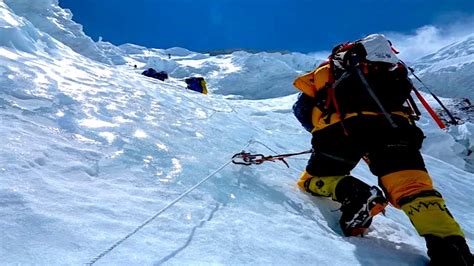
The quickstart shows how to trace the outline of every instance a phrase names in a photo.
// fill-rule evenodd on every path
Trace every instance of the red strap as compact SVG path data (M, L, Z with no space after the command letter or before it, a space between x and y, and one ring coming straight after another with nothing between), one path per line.
M413 87L413 90L418 98L422 104L432 117L434 121L438 124L438 126L442 129L446 128L446 125L442 122L440 118L429 105L426 101L418 91L417 89Z
M330 66L329 65L328 79L327 83L331 85L331 88L334 82L335 82L333 70L334 70L334 63L332 58L329 58L328 63Z
M325 108L328 109L330 108L330 104L332 103L341 121L340 122L346 136L348 136L348 133L345 127L341 118L340 111L335 95L335 89L333 86L335 81L334 77L333 68L333 61L331 57L331 55L328 61L329 62L330 66L327 85L329 85L327 91L328 89L328 93ZM350 45L352 48L353 44L347 44L342 47L342 49L343 49Z
M328 108L329 104L330 103L332 102L336 111L336 113L339 117L341 126L342 126L344 133L347 137L349 135L346 129L342 120L340 111L335 95L335 91L333 87L330 87L328 90L328 100L326 104L327 107L325 108Z
M367 63L360 63L361 68L363 73L366 75L370 72L369 71Z

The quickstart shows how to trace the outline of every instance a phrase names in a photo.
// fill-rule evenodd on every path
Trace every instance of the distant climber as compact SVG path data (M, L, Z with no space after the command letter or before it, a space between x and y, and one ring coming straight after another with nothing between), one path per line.
M191 78L186 78L185 81L187 85L187 89L206 94L208 93L206 83L203 77L189 77Z
M141 73L143 75L163 81L169 78L167 72L163 71L158 72L154 69L152 68L150 68Z

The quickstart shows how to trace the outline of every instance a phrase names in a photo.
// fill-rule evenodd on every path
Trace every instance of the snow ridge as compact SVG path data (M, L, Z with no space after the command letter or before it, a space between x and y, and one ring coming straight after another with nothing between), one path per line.
M471 74L474 73L474 33L464 39L441 49L436 53L423 57L415 62L414 67L417 70L424 81L435 92L444 97L461 98L467 98L474 101L474 76Z

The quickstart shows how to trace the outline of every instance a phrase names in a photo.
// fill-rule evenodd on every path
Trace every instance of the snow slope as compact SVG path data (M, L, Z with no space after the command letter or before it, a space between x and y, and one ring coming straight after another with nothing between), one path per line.
M193 52L182 48L158 49L152 49L130 44L122 45L118 47L104 41L97 43L117 65L123 65L132 66L136 65L142 71L150 67L162 71L168 72L170 76L181 79L191 76L201 76L205 78L211 91L216 94L233 95L238 98L253 99L260 99L280 97L296 93L291 83L297 75L312 69L326 58L326 53L305 54L297 53L284 54L263 52L254 54L249 52L239 51L229 54L213 56Z
M210 174L214 175L96 263L106 265L160 265L207 264L230 265L241 264L264 265L272 264L291 265L424 265L427 261L424 245L403 213L390 207L386 216L375 217L373 229L363 238L343 238L337 225L338 206L326 199L318 199L299 192L293 184L306 163L305 156L288 160L291 169L278 162L249 167L227 164L233 154L243 150L267 154L305 150L309 148L309 136L291 115L291 107L296 95L276 90L291 86L291 82L268 90L254 98L251 89L239 91L240 96L231 101L226 94L235 89L215 72L216 92L206 96L185 90L179 75L164 83L143 76L138 73L152 63L165 62L169 52L178 66L175 70L183 75L198 74L201 66L237 76L239 66L258 65L259 58L284 62L262 63L261 76L272 80L272 74L264 73L269 69L288 71L287 65L295 65L290 56L238 54L213 57L201 55L178 48L153 54L149 60L144 54L147 50L136 46L116 47L102 43L97 44L112 61L128 63L114 66L91 59L90 50L72 49L64 39L54 37L28 19L31 14L20 14L11 7L12 2L0 0L0 131L3 137L0 147L0 259L3 265L75 265L87 263ZM450 135L438 132L426 115L420 123L430 136L439 136L439 140L428 139L427 146L436 147L429 154L444 150L441 160L425 153L425 159L436 185L442 192L451 211L464 228L470 247L474 244L474 226L472 200L474 175L446 162L461 163L451 150L455 143ZM353 172L371 185L377 182L362 163ZM62 12L53 1L38 1L44 8L52 5L54 12ZM236 84L245 88L243 79L234 78ZM134 70L131 63L141 63L140 69ZM473 127L466 127L464 133L470 135ZM309 66L302 66L292 74Z
M414 67L427 85L436 93L445 97L467 98L473 101L474 97L474 33L464 39L441 49L436 53L423 57L415 62Z

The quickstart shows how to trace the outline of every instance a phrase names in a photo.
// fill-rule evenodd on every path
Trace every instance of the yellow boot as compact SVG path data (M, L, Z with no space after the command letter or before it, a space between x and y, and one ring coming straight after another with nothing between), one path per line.
M419 234L425 238L428 250L428 255L431 259L430 265L440 265L472 266L474 261L467 245L462 231L459 225L455 220L447 208L444 201L441 196L437 191L425 191L419 196L415 195L413 200L409 201L401 206L402 210L406 213Z
M337 201L335 194L335 190L337 185L345 176L326 176L322 177L314 176L309 175L305 170L297 182L298 187L303 191L311 193L312 195L319 196L331 197L333 200Z
M434 189L431 178L426 171L420 170L402 170L380 177L381 184L387 192L391 203L397 208L402 209L407 215L419 234L425 238L428 250L428 255L431 259L430 265L435 266L447 265L472 266L473 262L471 254L464 238L462 230L447 208L441 194Z
M463 233L459 225L455 220L447 208L444 200L439 193L435 191L431 191L432 193L438 195L430 196L420 196L409 202L401 206L401 208L408 216L418 233L423 236L428 234L441 237L445 237L454 235L463 236ZM428 191L423 193L427 195Z

